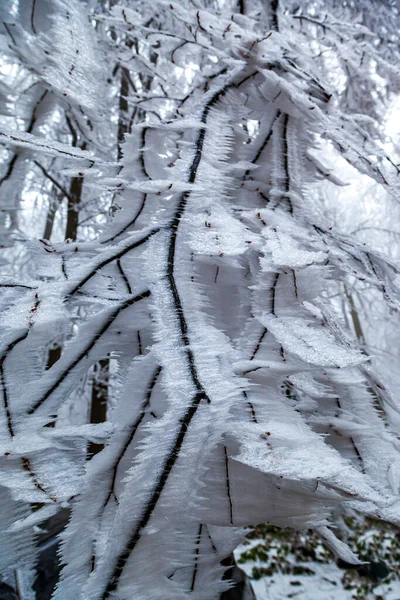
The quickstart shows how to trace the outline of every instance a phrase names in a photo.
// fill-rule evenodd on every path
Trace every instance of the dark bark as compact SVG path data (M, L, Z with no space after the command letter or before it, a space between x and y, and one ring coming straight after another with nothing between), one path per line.
M279 21L278 14L279 4L279 0L271 0L271 5L270 3L271 9L271 29L275 31L279 31Z
M237 566L233 553L232 554L222 561L222 565L227 566L228 568L225 573L223 579L226 580L230 580L234 582L234 586L221 594L220 600L256 600L251 584L245 572Z
M65 238L76 242L79 220L79 207L81 202L81 198L83 185L83 177L74 177L71 182L69 193L67 209L67 221L65 233ZM86 149L86 144L82 144L82 149Z
M94 367L91 401L90 423L101 423L107 420L108 383L109 381L109 367L110 363L109 358L99 361ZM88 458L101 451L104 446L93 442L89 442L88 447Z
M46 240L50 240L52 233L54 225L55 216L59 205L59 202L53 198L50 204L47 214L44 232L43 239Z
M128 105L127 98L129 91L129 72L125 67L121 67L121 79L119 101L119 112L118 129L117 138L118 146L117 157L119 162L122 158L122 154L121 145L124 140L124 136L128 129Z
M33 587L36 593L36 600L50 600L58 580L61 567L58 556L60 542L57 536L61 533L68 521L70 514L69 509L62 509L55 515L46 521L41 527L43 533L40 534L38 539L39 559L36 568L36 578Z
M7 584L1 581L0 586L0 600L18 600L18 597L14 589Z

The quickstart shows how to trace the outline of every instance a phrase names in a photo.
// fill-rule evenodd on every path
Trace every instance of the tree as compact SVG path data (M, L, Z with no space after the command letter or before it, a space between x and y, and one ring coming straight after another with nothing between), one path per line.
M11 0L1 8L6 74L16 96L5 90L9 113L2 121L1 141L11 150L4 156L1 195L4 208L14 217L6 219L0 366L2 399L1 568L4 577L16 576L19 598L30 598L40 524L63 509L70 510L70 520L61 534L61 574L53 599L162 598L216 599L228 588L223 564L249 526L264 522L298 529L313 528L333 551L349 563L358 560L328 526L344 506L392 522L398 521L398 398L392 395L370 364L357 339L335 313L326 292L356 278L376 287L392 312L398 310L398 267L385 255L330 226L317 191L328 201L333 187L341 184L337 155L396 195L399 168L383 148L379 126L385 106L397 90L396 49L393 38L398 18L396 6L382 1L382 23L369 3L315 2L306 8L294 2L171 1L81 2L74 0L36 0L16 3ZM19 205L35 188L47 202L47 215L37 209L28 227L18 226ZM69 239L53 240L56 214ZM106 413L92 413L99 391ZM39 239L35 224L43 220L47 239Z

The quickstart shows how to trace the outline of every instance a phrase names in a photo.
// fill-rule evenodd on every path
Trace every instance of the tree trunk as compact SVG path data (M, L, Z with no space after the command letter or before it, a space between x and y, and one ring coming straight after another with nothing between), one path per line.
M91 401L90 423L101 423L106 421L107 416L108 387L110 362L108 358L101 360L94 366ZM89 442L88 447L88 458L101 451L104 446L93 442Z

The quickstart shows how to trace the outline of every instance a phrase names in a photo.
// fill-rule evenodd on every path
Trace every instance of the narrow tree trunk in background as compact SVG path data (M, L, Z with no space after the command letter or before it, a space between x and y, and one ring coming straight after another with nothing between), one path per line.
M118 126L117 141L118 143L117 158L119 162L122 157L121 145L124 140L124 136L128 129L128 103L127 98L129 91L129 73L126 68L122 67L120 90L119 101L119 115Z
M108 391L109 369L109 358L100 361L94 366L90 409L90 423L101 423L106 421L107 411ZM84 180L83 177L74 177L71 182L69 193L67 213L67 221L65 233L65 238L74 241L77 239L79 220L79 209L81 202L82 192ZM87 454L89 459L95 454L102 450L104 446L89 441ZM88 147L85 141L79 147L84 150ZM128 90L126 89L125 96L127 95Z
M54 224L55 216L59 202L56 206L56 200L53 198L48 211L46 221L43 239L50 240ZM61 357L62 347L59 343L54 343L48 352L46 364L46 369L50 369L59 359ZM56 421L53 421L47 424L48 427L54 427Z
M69 193L67 208L67 220L65 234L65 239L70 239L74 241L77 239L77 233L79 221L79 207L81 200L83 182L83 178L79 177L73 177L71 183ZM43 239L50 240L53 230L55 215L59 204L54 198L50 205L47 215ZM51 368L61 356L62 346L58 345L54 345L49 351L46 366L47 369ZM84 142L81 146L82 150L86 149L87 144Z
M107 358L99 361L94 367L91 400L90 423L101 423L106 421L107 415L108 389L110 365L110 360ZM127 69L121 68L121 79L119 101L119 114L117 138L117 157L118 161L122 158L121 145L124 140L124 135L127 130L127 125L128 105L127 98L129 91L129 75ZM104 446L93 442L89 442L88 447L88 459L102 450Z
M55 344L49 351L47 360L46 369L50 369L59 359L61 356L62 346L57 344Z
M110 361L107 357L106 359L101 360L94 366L93 377L91 400L90 423L101 423L106 421L107 413L108 389ZM101 451L104 446L93 442L89 442L88 447L88 458Z
M45 240L50 240L52 234L56 212L57 212L58 205L53 199L47 213L45 228L43 238Z
M94 367L91 400L90 423L100 423L106 421L107 413L108 389L110 365L110 360L107 358L98 362ZM118 161L122 158L121 145L124 140L124 136L128 128L128 103L127 98L129 91L129 74L127 69L121 67L121 78L119 100L119 114L117 138L118 147L117 148L117 157ZM90 442L88 446L88 457L89 459L95 454L99 452L103 449L104 445Z
M83 184L83 177L74 177L72 179L69 194L67 209L67 221L65 233L65 238L75 241L77 239L77 235L79 220L79 207L81 199ZM87 144L83 143L80 148L85 151Z
M352 296L349 292L346 285L344 285L344 291L350 307L350 312L353 325L354 331L358 339L361 344L365 344L365 339L361 324L357 310Z

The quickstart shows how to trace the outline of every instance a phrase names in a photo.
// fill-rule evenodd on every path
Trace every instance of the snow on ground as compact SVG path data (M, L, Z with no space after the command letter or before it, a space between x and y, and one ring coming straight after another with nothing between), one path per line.
M342 583L343 571L333 561L332 564L312 565L315 575L302 575L296 576L277 573L271 577L264 577L259 580L252 580L252 586L258 600L285 600L292 598L299 600L353 600L357 597L352 590L345 590ZM382 584L371 593L365 597L369 600L376 600L381 597L385 600L400 600L400 582L396 581L389 584ZM251 576L251 566L240 565Z
M384 564L384 575L389 574L382 582L373 581L371 577L360 576L356 569L340 569L332 556L312 534L302 533L293 534L286 530L276 533L274 528L263 526L262 536L246 540L235 552L235 557L240 566L250 578L257 600L286 600L292 598L299 600L400 600L400 581L398 577L398 541L396 531L390 528L379 530L370 526L363 532L357 531L361 555L374 549L371 560L376 560L375 565Z

